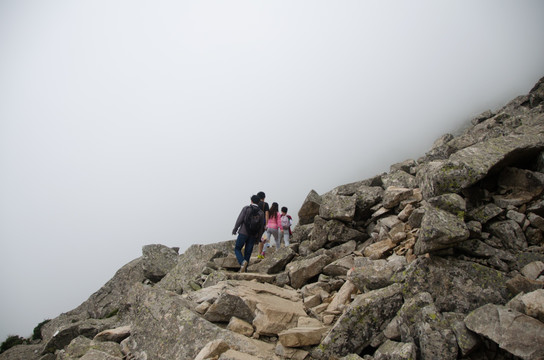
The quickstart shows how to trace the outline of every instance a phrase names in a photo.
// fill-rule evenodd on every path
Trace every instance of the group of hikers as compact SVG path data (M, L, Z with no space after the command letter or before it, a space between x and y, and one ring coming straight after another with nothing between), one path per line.
M273 202L271 208L265 200L265 193L261 191L251 197L251 204L242 209L236 221L232 234L234 235L238 234L236 241L234 250L237 260L240 265L240 272L246 272L254 246L258 241L259 245L259 253L258 258L264 258L267 247L273 246L279 249L281 245L281 239L283 239L285 246L289 246L289 240L291 233L292 217L287 214L288 208L282 206L280 214L278 202ZM244 249L244 253L242 255L242 249Z

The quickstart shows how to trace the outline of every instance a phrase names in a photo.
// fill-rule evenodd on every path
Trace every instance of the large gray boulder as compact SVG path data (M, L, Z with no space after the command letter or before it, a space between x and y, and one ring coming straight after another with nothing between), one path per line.
M314 257L297 260L292 262L286 266L286 271L288 272L291 286L296 289L300 288L306 284L308 280L314 277L322 272L323 268L331 262L331 258L327 254L323 254Z
M440 209L426 205L424 215L422 220L420 233L414 249L414 254L422 254L438 250L449 248L460 242L467 240L470 234L465 223L462 218Z
M394 170L389 173L383 176L382 177L383 187L386 188L391 187L389 186L408 188L413 188L417 187L417 182L415 176L411 175L404 171L400 170Z
M510 134L479 142L454 153L447 160L433 161L426 164L417 174L416 178L425 198L428 198L446 193L457 193L464 189L469 187L485 177L492 168L505 161L509 161L513 158L521 157L525 154L544 150L544 126L534 126L531 131Z
M143 245L142 252L143 265L144 276L148 279L154 282L158 282L177 264L178 256L178 252L172 248L159 244Z
M230 254L233 255L235 240L204 245L196 244L189 247L178 259L177 265L169 271L167 275L155 286L178 293L195 290L191 287L191 282L200 277L202 270L206 267L207 263L215 258L226 257Z
M313 222L315 216L319 214L319 210L322 202L321 196L314 190L311 190L307 196L300 209L298 213L299 220L299 224L302 225L309 224Z
M360 241L366 238L366 234L346 226L343 222L336 220L326 220L320 217L316 217L315 220L310 242L308 247L312 252L324 247L329 243L345 243L351 241L351 240Z
M33 345L17 345L8 349L4 352L0 354L0 360L38 360L43 356L41 355L42 345L40 344L35 344ZM51 354L50 356L53 356L53 359L55 359L54 355Z
M501 348L516 356L529 360L535 359L542 359L544 356L544 323L504 306L492 304L486 304L470 313L465 319L466 326L472 331L494 341Z
M453 259L446 259L438 257L421 257L409 265L405 271L406 277L403 283L405 296L410 297L422 292L427 292L432 294L435 304L440 312L457 312L466 313L476 308L489 303L504 304L513 296L507 288L506 284L508 280L507 276L503 273L494 269L472 262Z
M221 328L204 319L188 309L186 301L176 294L157 287L147 287L138 283L130 292L131 304L131 317L132 329L128 344L132 357L137 360L150 359L193 359L211 340L223 339L231 348L235 348L242 352L267 359L273 359L273 346Z
M500 239L502 244L505 249L516 250L518 251L526 249L528 245L523 231L517 222L510 220L506 220L504 221L499 221L489 225L489 229L490 233Z
M369 290L373 290L385 287L399 281L400 277L396 278L405 268L407 264L406 260L404 257L393 255L387 259L373 260L366 258L358 258L354 267L348 274L348 278L360 291L364 292Z
M412 360L417 358L417 352L416 354L417 346L413 343L404 343L387 340L378 348L374 354L374 360Z
M281 247L281 248L266 256L263 260L256 264L248 266L248 271L254 271L262 273L271 274L276 274L284 270L286 265L294 258L296 254L294 250L290 247Z
M57 350L61 350L68 345L75 339L81 336L92 339L99 333L110 328L115 327L117 320L113 318L107 319L88 319L69 324L66 324L56 330L54 334L44 343L42 354L53 353Z
M403 301L402 292L402 286L398 283L391 286L359 295L355 299L347 308L343 314L334 325L318 347L311 353L314 358L325 360L335 356L339 357L347 355L351 353L359 353L370 344L371 340L378 335L395 315L402 305ZM357 337L352 335L357 333Z
M396 317L396 322L399 329L401 340L404 342L413 342L418 345L423 359L457 359L458 348L456 339L453 332L435 305L431 294L422 291L415 296L406 300L399 311Z
M356 195L349 196L337 195L330 193L322 196L322 203L319 210L319 215L323 218L329 220L337 220L345 222L350 222L354 220L355 215L357 199Z

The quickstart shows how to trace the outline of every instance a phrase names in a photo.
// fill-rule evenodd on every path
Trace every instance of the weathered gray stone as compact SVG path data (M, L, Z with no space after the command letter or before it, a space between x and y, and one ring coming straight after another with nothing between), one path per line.
M402 343L388 340L378 348L374 354L374 360L413 360L417 358L416 354L417 346L413 343Z
M53 360L56 358L53 354L49 354L42 356L41 352L43 345L39 344L29 345L24 345L16 345L8 349L0 354L0 360L36 360L40 359L49 355L53 356Z
M312 356L318 359L327 359L332 356L340 357L352 353L360 353L364 348L370 344L372 338L382 331L385 326L391 320L402 305L402 288L399 284L395 284L388 287L363 294L356 297L323 340L319 346L312 352ZM352 334L357 334L357 336L352 336Z
M544 216L544 199L542 200L535 201L527 207L527 211L530 212L532 212L540 216Z
M217 265L218 268L223 269L234 270L238 270L240 267L240 265L237 260L233 252L232 254L228 254L228 256L214 258L213 263Z
M472 332L468 330L464 322L465 314L459 313L455 313L447 312L443 314L445 320L448 324L455 334L457 341L458 346L461 351L461 355L465 356L473 351L481 342L478 336Z
M524 232L528 245L537 245L537 246L543 243L544 243L544 232L538 229L529 226Z
M408 225L412 228L420 228L421 226L422 221L425 214L425 209L422 207L414 210L408 219Z
M95 341L110 341L119 343L130 335L130 324L125 326L119 327L114 329L110 329L102 331L96 335L93 339Z
M113 356L109 354L99 350L94 349L90 349L85 355L80 358L80 360L122 360L124 356Z
M543 288L544 284L542 281L532 280L520 275L517 275L507 281L506 284L507 289L514 295L516 295L523 292L528 293Z
M497 183L500 192L511 192L526 193L530 194L529 200L542 193L544 189L544 174L539 172L535 172L528 170L511 167L507 167L500 172Z
M350 241L343 243L325 250L324 253L330 257L331 261L335 261L348 255L350 255L356 250L357 246L357 242L354 240L350 240Z
M295 226L294 230L292 230L293 233L290 239L290 243L294 244L298 243L299 244L309 239L314 226L313 221L311 224L301 225L300 223Z
M364 233L348 227L342 222L335 220L330 220L328 221L320 217L316 217L309 245L309 249L313 252L323 247L328 243L344 243L353 240L360 241L366 238Z
M267 254L265 258L257 264L251 265L248 267L248 271L255 272L270 274L276 274L284 270L286 265L294 258L296 254L294 250L290 247L282 247L270 255Z
M544 289L539 289L525 294L521 293L508 302L507 307L539 320L539 321L544 322Z
M208 309L204 316L205 319L212 322L229 322L233 316L250 323L254 320L255 314L253 310L249 307L241 297L235 294L226 293L222 293Z
M245 321L234 316L231 318L227 327L228 330L250 337L254 332L253 326L249 323Z
M321 197L316 191L312 190L307 196L300 209L298 213L299 220L299 224L302 225L313 223L315 216L319 214L320 208L322 201Z
M499 347L507 351L516 356L526 359L541 359L544 354L544 324L535 319L501 305L487 304L471 312L465 319L466 326L472 331L477 333L490 339L499 345Z
M464 214L466 210L466 204L465 200L460 195L456 194L448 193L449 194L444 194L428 199L428 202L430 205L450 213L459 217L460 218L464 218Z
M414 168L417 164L415 160L411 159L408 159L402 162L396 163L390 166L390 172L393 172L401 170L409 174L411 173L411 169ZM382 179L383 181L383 176Z
M407 265L406 258L399 256L392 256L387 260L372 260L365 258L358 258L358 263L348 275L348 279L353 282L358 289L363 292L381 288L388 286L398 281L397 275L403 271Z
M509 261L514 261L515 259L513 255L509 252L499 249L497 249L477 239L472 239L470 240L464 241L455 245L455 248L471 256L482 257L487 258L496 257L502 260Z
M536 280L540 275L544 273L544 262L540 261L537 261L530 263L525 266L521 269L521 273L527 278L532 280Z
M371 208L375 205L381 201L383 193L383 188L379 186L359 186L353 194L355 194L357 198L355 219L357 220L366 219L371 213ZM351 194L343 194L346 195L353 195Z
M524 234L522 230L519 225L515 221L511 220L506 220L504 221L499 221L494 223L489 226L490 233L500 239L504 248L508 249L517 250L522 250L527 248L527 242Z
M525 222L526 216L525 214L512 210L508 210L506 216L507 218L515 221L519 224L521 225Z
M510 134L486 140L460 150L450 156L448 160L434 161L426 164L417 174L416 178L425 198L429 198L445 193L456 193L474 184L485 177L491 168L508 158L520 155L526 152L534 152L544 148L544 139L542 127L535 127L533 132L529 131L522 133Z
M330 313L334 313L343 309L343 306L351 300L351 295L355 293L358 290L352 282L348 280L342 286L333 298L327 307L326 311Z
M398 215L398 219L404 222L407 221L410 216L414 210L415 209L413 205L411 204L407 204Z
M203 319L187 308L187 303L175 294L155 286L151 288L136 283L129 295L131 306L130 318L132 325L132 331L128 343L131 353L138 359L194 359L203 347L213 340L222 339L227 343L245 353L272 359L273 346L221 328Z
M503 213L503 209L492 203L488 203L472 210L468 213L468 217L479 222L483 224L487 223L490 220Z
M305 285L307 281L317 275L322 271L325 266L329 264L331 260L328 255L321 255L311 258L294 261L287 265L286 270L288 271L291 282L291 286L296 289L298 289Z
M379 241L369 245L364 249L363 254L370 259L375 260L383 258L391 254L392 250L396 245L391 239L387 238L385 240Z
M337 220L347 222L353 221L355 214L356 207L357 197L356 195L349 196L335 195L330 193L322 196L322 203L319 212L319 216L327 220Z
M405 171L399 170L395 170L383 176L382 177L383 187L387 189L389 187L394 187L409 188L413 189L413 188L417 187L417 182L415 176L411 175Z
M447 145L450 141L454 139L453 135L448 133L443 135L434 142L431 148L425 155L425 160L430 161L442 159L447 159L451 154L454 150Z
M169 247L159 244L143 245L142 252L142 265L145 277L154 282L158 282L177 264L178 256L179 256L177 251Z
M63 349L66 346L79 336L83 336L88 338L92 338L100 332L112 328L116 321L116 319L109 318L111 319L88 319L68 324L65 324L56 329L55 333L46 341L44 343L42 354L53 353L57 350Z
M235 240L203 245L197 244L191 246L179 257L177 265L169 271L167 275L155 286L178 293L189 292L194 291L191 285L195 278L199 278L203 268L205 267L207 263L215 258L225 257L230 254L233 254Z
M296 348L291 348L285 347L280 343L278 342L275 349L275 354L281 358L282 359L302 360L306 360L308 357L308 351Z
M223 353L227 351L231 347L225 341L221 339L217 339L210 342L203 348L201 350L195 358L194 360L204 360L209 358L213 358L215 356L219 356Z
M469 232L463 220L457 216L450 213L430 206L426 206L424 216L421 225L421 230L414 249L415 254L422 254L438 250L449 248L462 241L467 240L469 236Z
M539 229L539 230L544 231L544 218L534 213L530 213L527 215L527 219L530 221L531 225L532 226Z
M390 186L384 191L382 203L385 208L390 209L395 207L400 204L401 201L406 199L410 197L413 193L413 189L409 188L393 186Z
M322 326L320 327L297 327L282 331L278 335L280 343L284 346L289 347L301 347L315 345L319 344L323 335L327 329Z
M353 255L348 255L333 262L324 267L323 272L325 275L332 276L342 276L346 275L348 271L354 266L354 259Z
M93 352L90 350L95 350L106 354L116 359L120 359L124 356L121 350L121 346L117 342L107 341L95 341L83 336L79 336L72 340L68 346L67 346L57 354L57 360L68 360L81 358L88 353L87 359L92 359ZM101 356L96 359L101 359L105 355L99 354L94 355Z
M488 303L505 304L512 295L507 289L506 284L508 280L504 274L499 271L472 262L436 257L427 258L423 257L409 264L406 270L406 277L403 283L405 296L410 297L422 292L427 292L432 294L435 304L440 312L455 312L466 313L478 307Z

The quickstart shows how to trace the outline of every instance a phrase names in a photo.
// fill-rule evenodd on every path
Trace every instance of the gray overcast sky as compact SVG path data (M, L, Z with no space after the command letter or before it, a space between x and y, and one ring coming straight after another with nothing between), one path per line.
M140 256L142 245L156 243L181 247L181 253L192 244L229 240L237 214L255 192L264 190L270 203L276 201L295 215L310 189L323 193L343 183L361 180L387 170L392 163L422 156L438 136L456 129L481 112L498 107L518 95L527 93L544 73L544 1L524 1L365 1L359 0L313 1L180 1L106 0L78 1L1 0L0 5L0 265L3 292L0 298L0 342L10 333L28 337L39 322L75 308L108 281L122 265Z

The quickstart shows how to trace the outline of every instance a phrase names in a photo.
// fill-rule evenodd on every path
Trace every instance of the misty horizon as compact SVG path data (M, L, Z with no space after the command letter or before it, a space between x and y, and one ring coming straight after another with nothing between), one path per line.
M230 233L239 212L259 190L267 194L266 202L287 206L297 225L299 207L312 189L321 194L343 184L363 180L388 171L391 164L422 157L440 135L456 132L481 112L498 109L517 96L526 94L544 74L543 13L542 1L460 1L440 3L428 1L374 3L369 1L280 1L260 3L244 1L194 3L129 1L49 2L6 0L0 4L0 246L3 295L0 304L0 342L10 335L30 336L35 325L75 308L108 281L125 264L141 255L142 246L157 243L185 250L193 244L204 244L235 239Z

